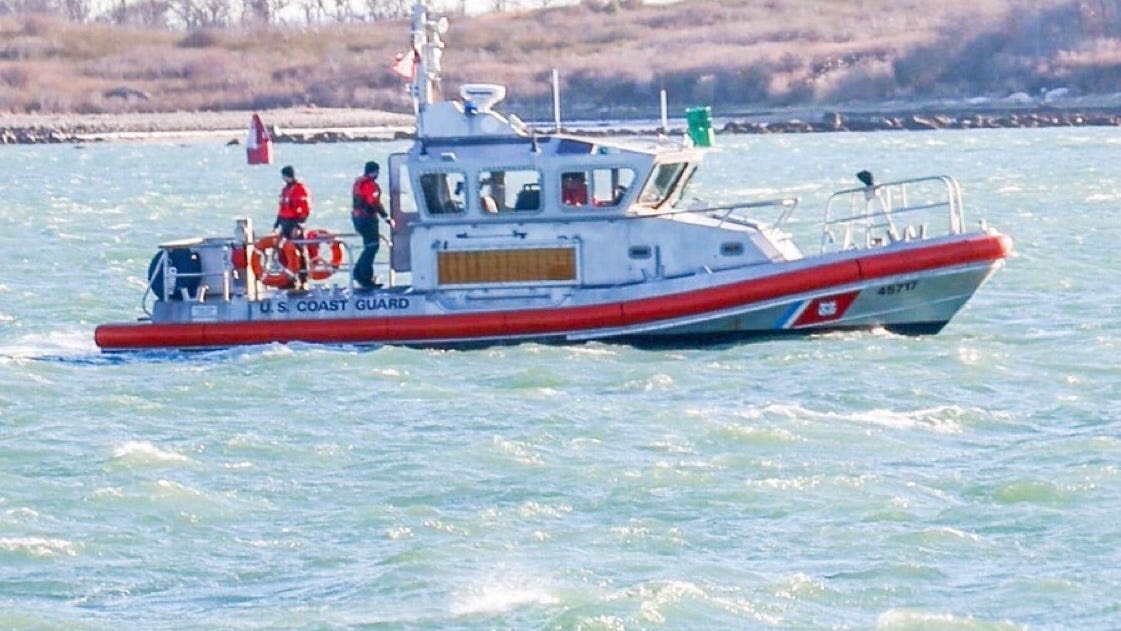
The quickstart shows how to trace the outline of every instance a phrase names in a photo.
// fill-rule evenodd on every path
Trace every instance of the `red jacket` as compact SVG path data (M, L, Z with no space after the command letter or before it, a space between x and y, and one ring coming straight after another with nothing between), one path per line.
M562 183L562 200L565 205L586 205L588 202L588 191L586 183L581 179L565 179Z
M363 175L355 180L352 188L353 208L354 213L368 216L379 215L385 218L389 218L380 200L381 190L375 180L367 175Z
M279 200L278 219L294 219L302 223L307 220L310 210L310 195L304 184L298 181L293 181L282 189Z

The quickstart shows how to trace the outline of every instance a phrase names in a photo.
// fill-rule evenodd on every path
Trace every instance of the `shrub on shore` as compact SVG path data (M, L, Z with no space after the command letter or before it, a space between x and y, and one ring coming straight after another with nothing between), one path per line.
M690 0L670 5L645 6L637 0L597 0L566 7L458 18L448 37L446 84L452 89L461 82L486 80L508 84L511 104L524 110L548 111L550 69L561 70L566 111L576 113L656 107L658 90L667 89L674 104L703 102L726 107L753 107L816 102L827 103L950 95L997 95L1066 85L1076 92L1111 91L1121 73L1121 26L1088 14L1073 0L943 1L936 12L919 0L860 0L852 3L823 0ZM358 24L320 23L299 28L284 26L207 27L184 33L102 24L75 24L50 16L0 17L0 108L12 111L158 111L304 105L409 109L398 81L387 70L393 54L407 47L406 25L392 21Z

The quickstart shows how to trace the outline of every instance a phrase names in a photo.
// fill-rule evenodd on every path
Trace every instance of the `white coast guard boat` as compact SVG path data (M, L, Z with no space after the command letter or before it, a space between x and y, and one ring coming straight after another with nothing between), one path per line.
M740 337L880 327L911 334L937 333L1007 258L1011 240L987 228L967 231L957 182L945 176L876 185L866 176L867 185L833 194L825 210L820 247L811 254L797 248L786 224L797 202L791 198L715 206L680 204L704 151L685 143L642 146L559 134L539 134L493 108L505 96L502 86L463 85L460 102L440 98L441 36L447 26L419 5L414 10L411 44L416 56L410 88L417 110L417 138L410 150L388 158L388 190L393 227L384 287L362 291L350 281L349 268L359 246L351 239L320 231L294 243L255 234L249 220L240 220L232 237L191 239L162 244L149 270L149 289L143 304L149 316L137 322L99 325L94 336L102 350L201 349L279 342L453 346L527 341L562 342L601 340L689 345ZM771 211L778 215L770 224L756 218ZM286 288L298 280L306 287Z

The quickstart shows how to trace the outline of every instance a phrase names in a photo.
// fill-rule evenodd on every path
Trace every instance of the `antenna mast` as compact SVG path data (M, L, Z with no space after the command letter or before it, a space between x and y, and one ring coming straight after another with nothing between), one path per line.
M444 43L441 36L446 33L449 27L448 18L441 16L437 17L429 13L422 0L418 0L413 7L411 22L411 39L412 51L416 61L416 67L409 90L414 102L414 109L417 116L418 135L422 135L420 113L424 111L427 105L441 100L441 61L444 47Z

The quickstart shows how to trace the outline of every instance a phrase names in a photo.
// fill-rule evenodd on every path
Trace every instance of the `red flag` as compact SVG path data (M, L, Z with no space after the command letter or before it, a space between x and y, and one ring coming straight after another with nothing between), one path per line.
M416 69L419 59L419 55L413 50L411 55L406 52L402 52L395 55L394 60L390 66L390 70L395 74L404 79L410 81L415 77Z

